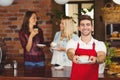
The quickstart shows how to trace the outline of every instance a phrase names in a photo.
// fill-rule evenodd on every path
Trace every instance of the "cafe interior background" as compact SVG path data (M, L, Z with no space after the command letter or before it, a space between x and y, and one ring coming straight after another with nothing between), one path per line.
M83 14L87 14L91 16L93 18L94 26L95 26L93 35L96 39L101 40L105 42L108 41L114 44L113 46L118 48L119 50L120 44L119 42L120 38L120 27L119 23L120 21L113 22L104 20L103 16L104 12L101 10L104 9L106 7L110 8L112 2L112 7L115 6L119 6L119 3L116 3L111 0L0 0L0 46L2 49L2 55L3 53L2 61L5 62L13 62L11 61L16 60L19 62L24 62L23 51L23 50L20 43L18 34L19 30L20 30L24 15L27 10L33 10L37 12L39 22L38 20L38 22L40 27L43 31L44 35L45 43L46 44L48 48L45 49L46 59L51 59L51 55L52 56L49 50L49 45L50 43L53 39L55 32L59 30L59 22L61 15L66 14L64 15L71 16L72 16L76 22L76 28L79 23L78 20L79 15ZM8 4L5 2L9 1L7 2L12 1L14 2ZM110 17L113 17L114 16L110 16L109 15L110 20L112 19ZM106 6L107 3L111 3L110 4ZM108 40L109 37L112 40ZM67 3L62 3L65 1ZM119 0L117 1L120 2ZM115 40L116 42L113 41ZM118 0L114 0L116 1ZM117 33L117 37L116 35ZM118 53L120 52L118 49L119 52Z

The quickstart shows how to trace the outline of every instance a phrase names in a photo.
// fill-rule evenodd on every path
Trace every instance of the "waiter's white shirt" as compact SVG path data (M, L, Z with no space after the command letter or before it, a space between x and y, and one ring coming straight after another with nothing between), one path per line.
M66 50L68 50L70 48L74 48L76 50L78 44L79 42L79 48L88 49L92 49L93 48L92 44L95 43L95 48L96 52L100 51L104 51L106 55L107 52L106 47L103 41L99 41L95 39L92 37L90 42L87 43L87 44L82 41L81 38L81 36L78 40L74 40L72 39L67 43ZM103 73L104 72L105 64L106 63L102 63L101 65L100 63L99 69L99 73Z
M96 52L99 51L104 51L106 54L106 47L104 43L104 42L96 40L97 39L92 38L90 42L87 43L87 44L82 41L81 38L81 36L79 40L75 40L71 39L67 44L66 50L67 49L72 48L76 49L77 47L78 42L80 44L79 48L88 49L92 49L92 47L93 49L92 44L95 43L95 48Z

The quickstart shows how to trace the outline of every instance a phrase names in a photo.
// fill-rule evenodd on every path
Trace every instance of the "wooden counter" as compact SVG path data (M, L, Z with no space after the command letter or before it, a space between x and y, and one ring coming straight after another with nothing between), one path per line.
M46 58L46 66L44 67L25 67L23 64L23 58L18 60L18 56L17 58L15 58L19 63L18 64L18 68L16 69L11 68L9 69L4 69L4 68L0 66L0 80L70 80L70 75L71 67L66 67L62 70L56 70L52 67L51 67L50 63L52 55L51 54L49 50L49 47L45 48L44 50ZM105 74L100 74L99 76L99 80L120 80L120 78L115 76L109 75L105 72ZM11 64L12 62L12 60L8 60L4 63L6 63L6 62ZM14 59L13 57L10 56L10 58Z
M18 68L16 69L11 68L9 69L1 69L0 74L0 80L70 80L69 75L70 77L70 73L71 67L66 67L62 70L55 70L54 67L49 66L51 65L48 65L44 67L24 67L24 66L23 64L19 64ZM106 74L99 75L99 80L120 80L120 78L118 77L109 75L105 73Z

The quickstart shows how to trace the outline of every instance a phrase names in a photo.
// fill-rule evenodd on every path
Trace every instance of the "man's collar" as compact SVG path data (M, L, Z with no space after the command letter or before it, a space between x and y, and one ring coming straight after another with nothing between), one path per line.
M87 44L93 44L94 40L92 36L91 39ZM80 36L80 40L82 43L86 43L82 41L82 40Z

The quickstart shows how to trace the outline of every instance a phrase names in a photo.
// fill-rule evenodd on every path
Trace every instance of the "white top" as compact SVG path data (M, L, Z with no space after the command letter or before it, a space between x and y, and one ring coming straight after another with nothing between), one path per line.
M62 66L72 66L72 61L68 59L67 55L65 51L59 51L54 49L52 50L51 50L53 54L52 56L51 63L52 64L58 64ZM65 38L62 40L60 39L61 35L61 31L57 31L59 32L56 32L53 42L57 44L58 45L54 48L57 48L59 46L65 48L66 48L67 42L68 42L67 38ZM71 39L76 40L80 39L79 38L76 34L73 34Z
M72 48L76 49L77 47L78 42L80 44L79 48L88 49L92 49L93 48L92 45L94 41L95 43L95 48L96 52L99 51L104 51L106 54L107 50L106 52L106 47L104 43L104 42L96 40L97 39L92 38L90 42L88 44L84 43L81 39L81 36L78 40L74 40L72 39L67 43L66 50L70 48Z

